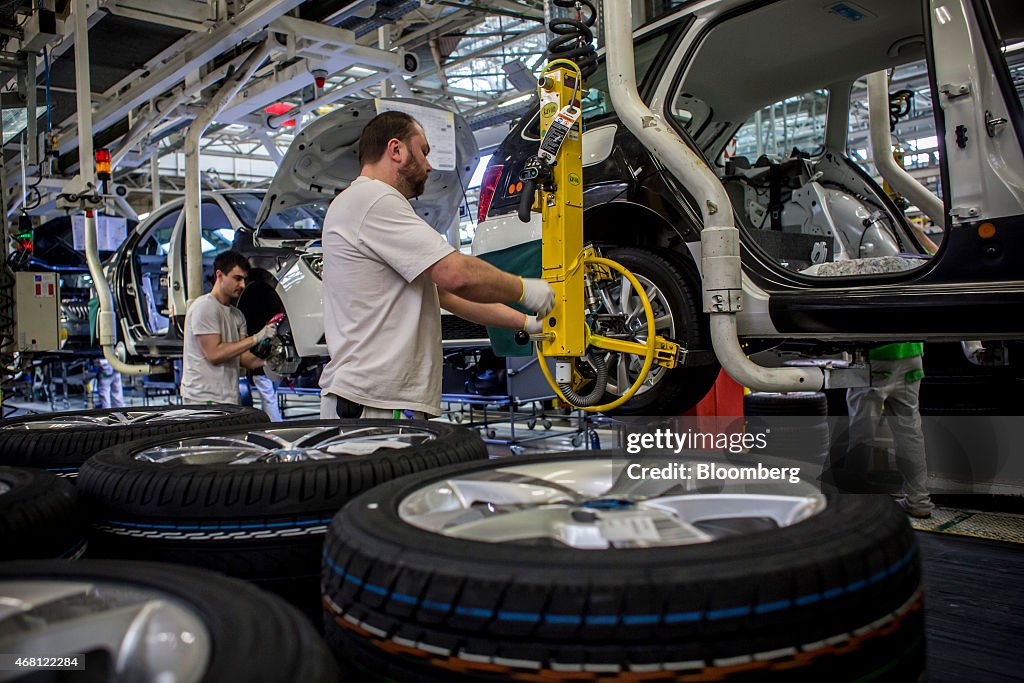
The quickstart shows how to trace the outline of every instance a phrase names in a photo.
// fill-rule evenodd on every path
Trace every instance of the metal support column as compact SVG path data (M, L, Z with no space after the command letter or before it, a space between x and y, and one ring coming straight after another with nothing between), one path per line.
M265 42L251 51L236 74L229 78L190 126L185 138L185 227L186 285L187 307L202 294L201 203L200 140L203 133L216 116L237 93L264 61L270 50L270 42Z

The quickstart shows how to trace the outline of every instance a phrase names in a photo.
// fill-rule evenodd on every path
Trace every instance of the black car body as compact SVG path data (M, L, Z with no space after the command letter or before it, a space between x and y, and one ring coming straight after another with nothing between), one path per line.
M717 173L730 196L741 237L744 307L738 316L739 330L751 351L794 341L809 355L862 349L885 340L1024 339L1024 155L1024 117L1003 56L1006 44L1022 37L1019 14L997 2L964 2L959 9L977 23L963 22L981 49L946 41L937 45L934 2L913 0L860 2L851 11L861 19L835 15L839 8L797 1L696 3L635 32L635 56L640 97ZM680 342L689 352L682 368L658 372L632 403L634 413L658 407L686 408L702 396L718 372L701 306L700 212L697 201L658 157L643 147L612 110L603 60L584 97L584 239L613 255L619 249L641 250L639 274L652 283L673 322L658 331ZM851 88L866 73L919 63L931 87L947 227L934 257L894 200L852 158L847 143ZM518 173L538 148L538 114L536 110L522 119L495 152L481 189L481 213L473 253L504 267L519 266L525 273L539 273L540 216L527 225L515 217L522 186ZM765 130L760 114L820 100L821 93L828 93L821 149L785 149L785 153L752 158L728 153L752 123ZM973 65L986 59L991 66L990 82L970 84L986 101L968 109L944 91L948 75L963 61ZM993 134L962 116L995 117L994 110L1009 121ZM957 125L968 126L966 150L999 161L966 160ZM499 335L495 345L515 352ZM644 259L669 267L644 268Z

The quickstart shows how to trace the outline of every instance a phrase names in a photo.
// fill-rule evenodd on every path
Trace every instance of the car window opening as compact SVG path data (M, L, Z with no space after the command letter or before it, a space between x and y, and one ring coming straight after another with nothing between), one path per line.
M852 31L803 2L773 4L723 21L709 30L696 47L666 106L669 117L697 143L722 179L733 205L737 223L749 245L784 271L817 278L900 274L924 266L931 259L926 238L911 232L918 229L942 241L919 211L900 216L897 212L911 208L896 195L886 196L867 152L829 148L829 127L847 119L829 112L830 105L847 108L847 96L835 97L830 88L846 79L870 72L878 61L889 62L888 46L921 32L919 13L902 8L892 8L884 31L876 31L860 53L859 62L851 67L849 52L834 47L852 39ZM788 20L792 14L820 19L822 34L833 39L809 41L764 32L764 26L808 27ZM906 163L938 162L935 148L907 144ZM801 68L780 69L778 62L757 57L787 44L787 63ZM897 142L913 132L896 129ZM921 53L900 52L905 62ZM917 87L927 87L927 70L922 68L924 80ZM930 107L914 115L930 115ZM866 147L861 134L859 148Z

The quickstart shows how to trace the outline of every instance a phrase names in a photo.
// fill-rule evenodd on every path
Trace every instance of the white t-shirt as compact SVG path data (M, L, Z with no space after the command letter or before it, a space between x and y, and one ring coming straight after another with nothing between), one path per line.
M440 413L441 381L441 330L439 301L436 287L425 270L455 250L444 239L416 214L408 200L397 190L384 182L360 176L332 202L326 215L323 229L325 335L330 359L320 379L321 390L370 407Z
M213 295L208 293L196 299L186 313L184 327L183 371L181 385L181 394L184 401L191 404L219 403L240 404L239 385L240 365L238 356L218 365L214 365L207 360L196 335L219 334L222 342L236 342L247 336L246 322L243 315L237 308L220 303Z

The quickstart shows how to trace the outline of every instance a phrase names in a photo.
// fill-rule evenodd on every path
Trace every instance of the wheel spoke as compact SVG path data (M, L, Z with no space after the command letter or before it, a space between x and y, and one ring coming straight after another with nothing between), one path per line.
M224 416L227 412L217 409L204 409L200 410L178 409L160 413L126 409L109 412L101 415L69 415L51 419L33 420L2 427L0 429L37 430L85 427L108 427L127 426L140 423L178 421L188 419L216 419Z
M542 539L563 540L566 528L573 525L570 509L567 505L547 505L542 507L487 514L482 512L477 519L467 521L445 530L448 535L457 538L469 538L499 543Z
M135 455L136 459L154 462L179 462L192 465L219 464L245 465L257 463L285 463L332 459L340 455L368 455L383 449L397 449L415 446L437 438L430 430L403 427L389 428L371 427L354 429L346 431L335 424L327 424L317 427L274 427L234 434L182 439L166 446L148 449Z
M131 413L127 421L131 423L152 422L160 422L177 420L196 419L214 419L223 418L227 413L223 410L210 408L196 409L198 410L183 408L160 413L148 412L139 412Z
M183 683L196 683L204 677L211 650L209 635L201 619L190 610L174 601L140 586L125 587L82 581L2 581L0 585L0 622L12 627L0 631L0 650L11 652L48 652L58 655L103 651L109 655L113 677L119 680L171 680Z
M236 440L239 442L253 444L265 449L283 448L286 449L297 447L297 444L283 435L278 433L267 431L253 431L248 433L242 438Z
M694 494L660 497L640 502L637 506L647 509L658 509L673 513L678 519L691 524L710 520L767 518L772 520L780 527L789 526L810 517L819 509L820 501L813 497L756 494L750 493L736 494L717 493L713 494Z
M609 293L608 288L604 286L598 288L599 295L605 312L611 315L616 315L621 313L620 307Z
M576 500L582 500L604 496L611 487L614 480L614 473L611 461L603 458L594 458L581 461L574 461L571 467L567 467L563 461L557 461L549 465L539 465L520 466L513 464L503 466L499 471L505 476L514 476L516 480L554 488L564 492Z
M450 480L446 483L452 486L453 492L465 508L481 503L499 505L522 504L544 504L579 500L580 496L576 491L555 483L531 477L517 477L501 480L476 480L468 479Z
M660 290L652 283L645 287L645 294L648 300L653 307L657 304L660 294Z
M233 462L245 457L258 457L266 454L268 450L259 446L243 442L233 443L229 439L219 443L211 438L210 443L203 445L176 446L151 448L137 453L133 456L135 460L156 463L175 463L195 465L210 464L224 464Z
M622 354L620 354L617 363L616 376L617 390L620 395L628 389L632 383L629 377L628 366L629 361L624 358Z
M619 312L628 318L633 314L632 300L632 294L633 292L632 285L624 276L621 280L621 285L619 297Z
M366 455L382 449L400 449L420 445L434 439L434 435L430 432L399 427L395 429L371 427L346 431L342 431L318 442L316 448L335 455Z

